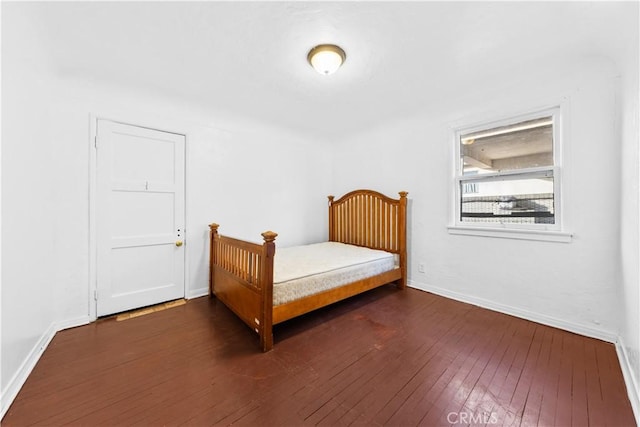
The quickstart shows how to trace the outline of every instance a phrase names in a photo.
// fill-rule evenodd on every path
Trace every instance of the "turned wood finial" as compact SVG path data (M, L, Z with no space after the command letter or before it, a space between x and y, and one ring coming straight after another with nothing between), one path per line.
M212 231L217 232L218 227L219 229L219 224L213 223L212 222L209 226Z
M266 231L260 234L263 236L265 242L270 243L268 242L273 242L278 235L278 234L272 231Z
M330 206L332 204L334 200L334 196L333 195L329 195L328 198L328 202Z
M408 192L404 191L400 191L399 194L401 198L406 198L408 194Z

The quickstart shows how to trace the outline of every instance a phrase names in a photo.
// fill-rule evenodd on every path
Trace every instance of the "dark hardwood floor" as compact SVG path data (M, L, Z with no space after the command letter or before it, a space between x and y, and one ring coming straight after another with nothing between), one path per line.
M3 427L37 425L231 425L380 425L635 426L614 345L411 289L401 292L389 285L275 327L275 350L265 354L259 352L257 336L220 303L206 297L189 301L186 305L124 321L107 320L57 333L1 423Z

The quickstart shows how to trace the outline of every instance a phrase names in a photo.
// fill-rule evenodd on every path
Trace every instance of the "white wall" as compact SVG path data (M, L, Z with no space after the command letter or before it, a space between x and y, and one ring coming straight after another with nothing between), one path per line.
M1 381L3 391L25 359L25 355L35 347L55 318L55 307L52 303L55 287L53 282L55 234L54 211L52 194L54 187L50 178L52 171L51 163L52 147L44 127L47 126L46 86L35 73L18 72L7 66L3 70L3 99L14 99L11 108L2 108L2 137L3 143L2 174L2 281L1 334L2 338Z
M639 205L640 189L639 167L640 117L639 94L640 94L638 60L638 28L635 28L634 42L628 49L627 62L623 64L620 80L619 93L621 140L621 227L620 231L621 243L621 273L622 295L621 311L623 315L620 333L621 360L624 372L626 362L628 369L628 388L632 388L630 394L635 393L635 402L637 406L640 402L640 250L639 246L640 240L639 229L640 209ZM636 419L640 421L640 407L635 406Z
M615 93L615 73L608 61L593 58L585 59L563 66L559 61L548 69L520 70L516 79L500 76L464 96L442 100L442 110L418 113L401 121L386 123L340 142L334 161L334 188L338 192L355 187L373 187L392 195L403 189L409 191L410 207L410 279L413 286L429 290L610 339L615 339L621 325L618 226L620 148L616 138ZM479 121L499 119L540 107L550 106L563 101L569 108L563 113L569 136L563 146L563 204L566 230L575 233L571 244L455 235L448 234L447 226L452 223L453 143L452 126L475 124ZM418 263L424 263L425 273L418 273Z
M0 319L2 344L0 382L2 392L1 411L19 390L8 385L19 383L23 378L18 378L20 371L29 371L29 354L38 351L47 344L50 326L56 319L55 307L52 301L55 293L53 252L55 244L54 213L52 192L55 186L50 178L53 172L51 160L53 149L49 136L45 129L49 126L49 83L45 75L40 72L42 64L23 52L5 44L5 28L3 27L2 112L2 302ZM25 25L25 45L30 45L30 28Z

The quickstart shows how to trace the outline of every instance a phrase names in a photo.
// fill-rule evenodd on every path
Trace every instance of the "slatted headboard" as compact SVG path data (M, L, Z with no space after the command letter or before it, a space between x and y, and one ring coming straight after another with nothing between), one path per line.
M406 251L406 221L407 191L399 192L400 199L393 199L373 190L355 190L334 201L334 196L328 196L329 202L329 241L332 241L383 250L399 255L399 260L403 275L406 279L407 258Z

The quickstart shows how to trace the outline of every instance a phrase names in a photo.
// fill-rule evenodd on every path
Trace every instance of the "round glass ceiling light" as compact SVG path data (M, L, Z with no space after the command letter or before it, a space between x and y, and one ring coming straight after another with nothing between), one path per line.
M323 44L315 47L310 50L307 58L312 67L320 74L327 75L334 73L342 65L346 58L346 54L343 49L336 45L328 44Z

